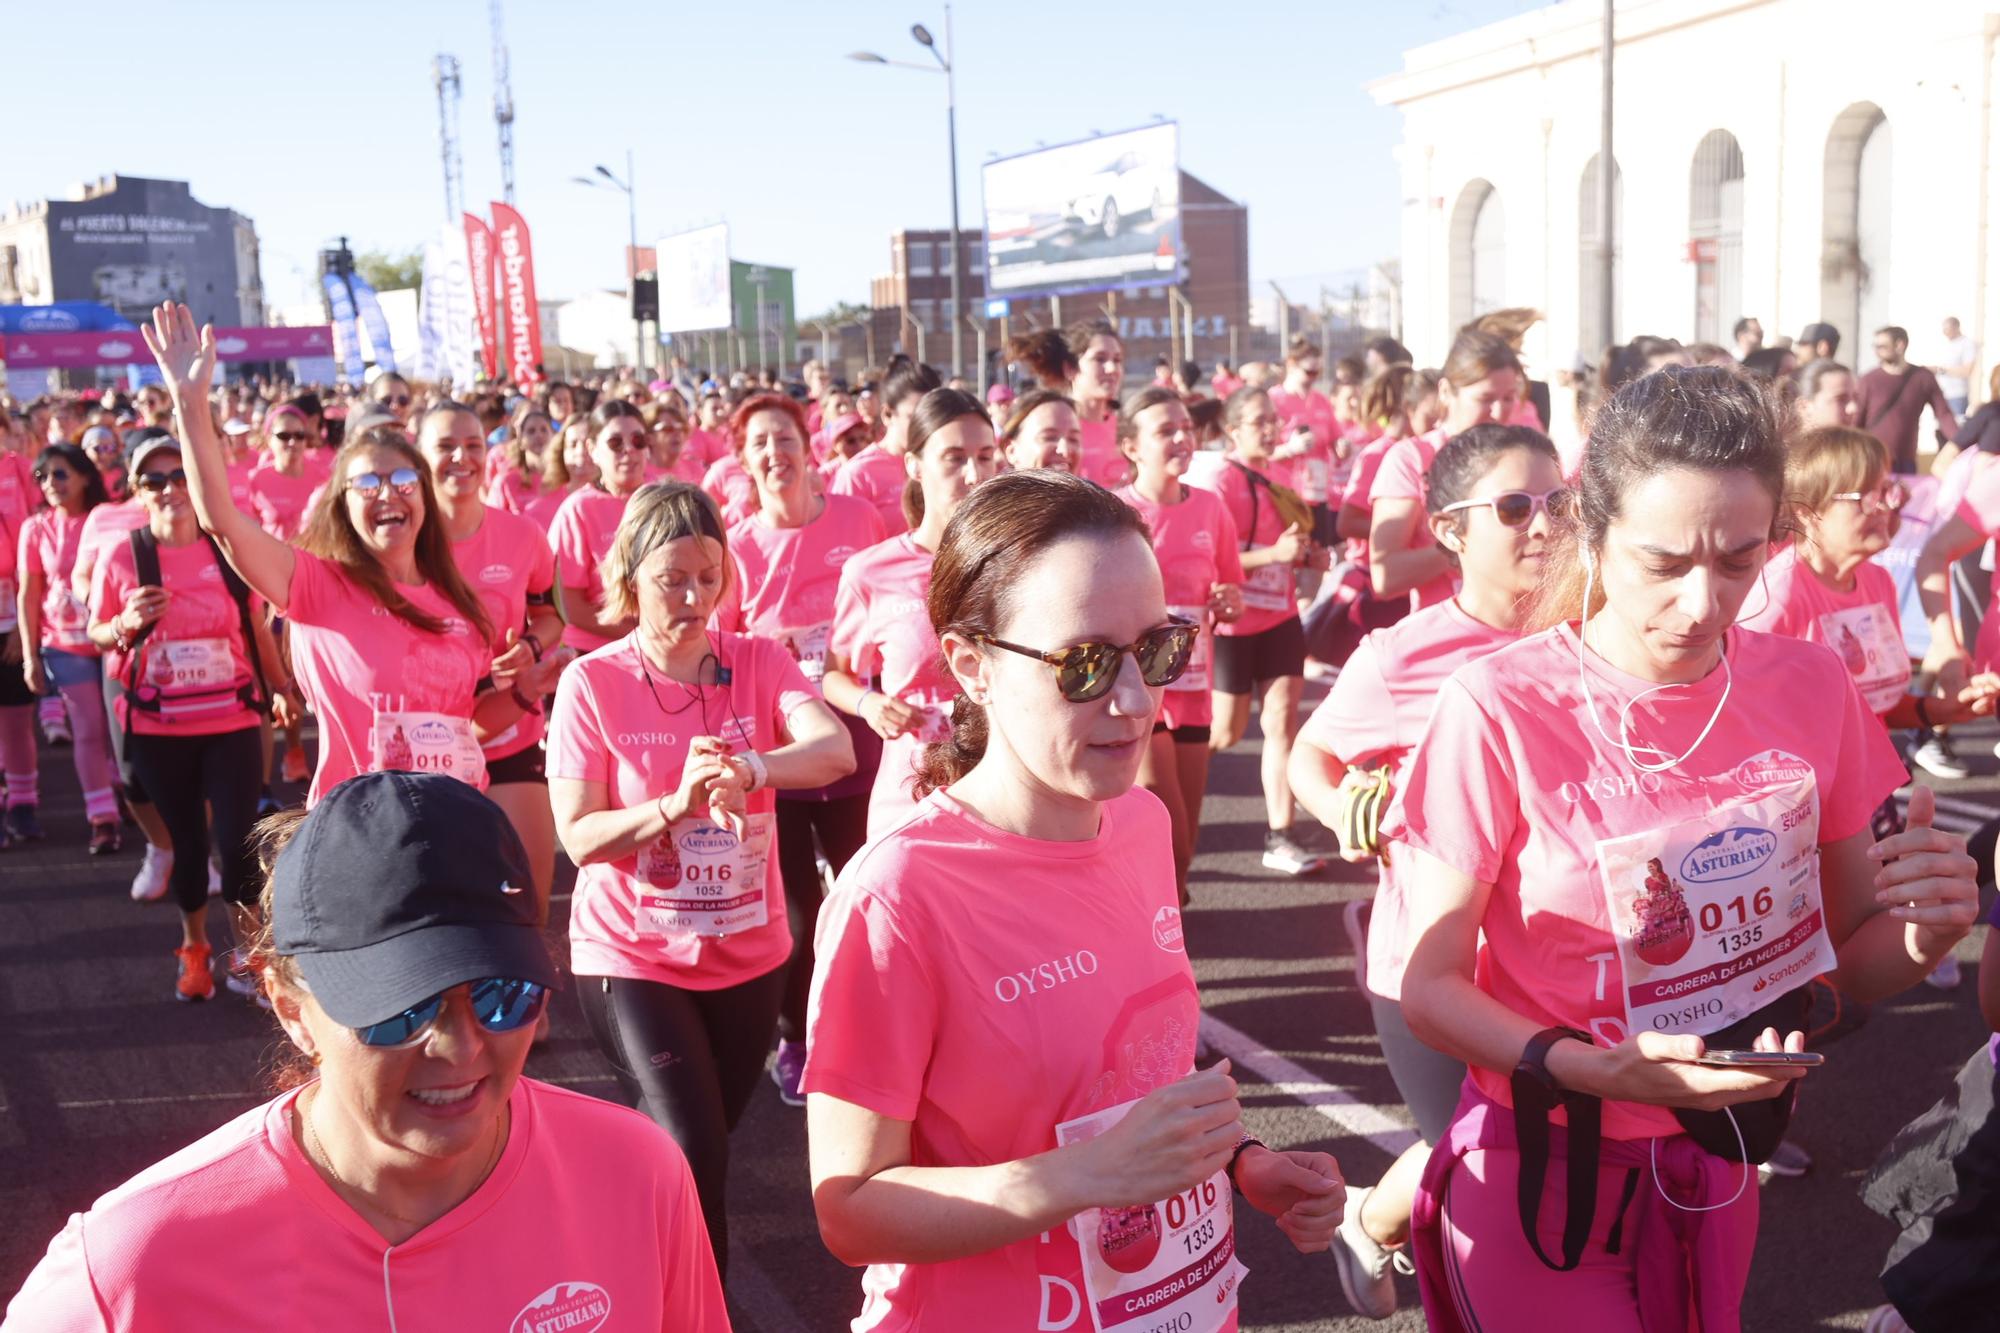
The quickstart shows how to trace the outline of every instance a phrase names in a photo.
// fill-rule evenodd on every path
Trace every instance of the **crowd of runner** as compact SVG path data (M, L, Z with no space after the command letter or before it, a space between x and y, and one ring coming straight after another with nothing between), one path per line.
M1876 335L1877 370L1855 377L1826 325L1781 348L1744 320L1735 350L1640 337L1574 379L1575 438L1520 357L1535 311L1498 310L1461 329L1430 370L1388 338L1330 366L1311 342L1240 370L1165 365L1134 389L1117 329L1101 320L1015 339L1006 379L984 394L904 356L851 380L808 362L801 386L691 372L451 389L384 374L353 390L217 382L213 336L171 303L144 329L160 382L0 410L0 851L47 837L115 853L130 827L147 844L130 896L180 910L163 992L264 1006L288 1038L278 1095L76 1213L7 1311L11 1330L254 1326L306 1300L388 1328L626 1326L726 1329L730 1136L766 1075L808 1121L800 1178L832 1254L866 1270L858 1329L1225 1330L1238 1318L1237 1195L1306 1255L1330 1251L1345 1301L1372 1319L1396 1310L1395 1271L1415 1273L1433 1329L1520 1329L1736 1329L1764 1182L1811 1167L1786 1129L1810 1095L1824 1011L1960 980L1953 951L1981 919L1994 836L1946 834L1906 764L1951 773L1950 731L2000 701L2000 615L1957 593L2000 526L2000 413L1922 384L1900 328ZM1384 1057L1422 1138L1375 1182L1350 1182L1327 1152L1272 1150L1247 1133L1230 1065L1206 1054L1183 924L1212 756L1241 742L1257 721L1266 870L1300 877L1340 860L1376 868L1376 892L1344 916ZM2000 1191L1990 1138L1997 1036L1876 1168L1869 1203L1905 1223L1870 1330L1973 1328L1999 1305ZM554 991L570 991L633 1113L520 1076ZM1912 493L1923 410L1938 421L1936 525L1916 564L1930 647L1914 665L1884 552ZM41 817L38 773L67 749L84 796L79 826ZM577 868L563 957L544 941L559 854ZM2000 952L1988 936L1978 1001L2000 1031Z

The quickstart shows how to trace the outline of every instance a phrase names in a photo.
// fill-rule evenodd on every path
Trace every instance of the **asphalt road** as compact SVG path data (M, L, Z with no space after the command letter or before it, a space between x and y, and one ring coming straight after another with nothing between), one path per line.
M43 819L50 841L0 854L0 1217L0 1294L16 1289L68 1212L259 1101L277 1032L266 1014L224 991L203 1006L172 999L174 919L170 904L134 905L127 896L138 838L114 858L86 857L80 804L66 752L45 753ZM1340 905L1370 892L1362 874L1344 867L1301 882L1276 878L1258 868L1261 822L1253 741L1216 763L1186 925L1216 1049L1236 1056L1250 1128L1271 1146L1331 1150L1352 1182L1373 1181L1408 1131L1355 983ZM1893 1230L1859 1204L1855 1185L1896 1128L1936 1100L1983 1036L1969 967L1965 986L1949 995L1925 988L1875 1010L1864 1026L1830 1046L1828 1065L1808 1080L1794 1135L1818 1160L1812 1175L1766 1187L1761 1235L1743 1319L1747 1330L1857 1329L1880 1297L1875 1277ZM731 1186L733 1308L738 1329L767 1333L842 1328L858 1306L858 1278L820 1246L806 1192L803 1114L762 1090L736 1137ZM1382 1325L1363 1321L1346 1308L1329 1258L1295 1254L1265 1219L1248 1214L1239 1225L1240 1251L1251 1272L1241 1297L1244 1330L1421 1330L1414 1281L1402 1282L1403 1311ZM571 999L558 1000L551 1040L531 1056L528 1073L602 1095L616 1095ZM1962 747L1980 776L1948 785L1953 818L2000 804L2000 771L1990 726L1968 731ZM1977 959L1978 934L1959 953L1968 965Z

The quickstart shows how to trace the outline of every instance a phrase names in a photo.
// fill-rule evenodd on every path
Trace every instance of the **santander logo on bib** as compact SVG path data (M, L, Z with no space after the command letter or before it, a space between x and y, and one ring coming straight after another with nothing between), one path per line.
M595 1283L571 1282L554 1285L532 1300L510 1322L506 1333L590 1333L604 1326L612 1309L609 1293Z

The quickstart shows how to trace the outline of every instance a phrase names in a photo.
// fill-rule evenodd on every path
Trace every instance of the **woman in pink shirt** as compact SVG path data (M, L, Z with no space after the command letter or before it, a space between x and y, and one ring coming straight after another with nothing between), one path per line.
M521 510L545 535L552 526L555 518L573 491L589 485L597 476L596 464L591 456L589 423L586 417L570 420L562 429L559 438L544 454L541 491Z
M338 1310L342 1327L416 1330L646 1328L726 1333L729 1323L686 1162L666 1134L628 1109L522 1077L537 1019L559 978L522 885L531 872L502 812L470 788L439 776L383 772L349 782L306 815L286 814L271 836L272 869L254 961L293 1056L280 1078L294 1086L130 1179L72 1217L8 1308L6 1329L165 1333L205 1324L247 1329L292 1323L306 1309ZM240 1270L218 1284L212 1261L225 1253Z
M707 627L731 570L724 531L710 501L691 486L670 482L646 487L632 500L605 565L606 607L635 624L634 632L570 665L559 686L549 732L548 782L560 837L579 874L570 920L572 964L592 1033L629 1098L673 1135L690 1159L718 1266L727 1269L725 1189L730 1137L762 1073L786 980L790 938L774 848L774 788L822 787L853 770L848 736L807 681L792 653L772 639L713 632Z
M1347 542L1347 558L1367 568L1367 540L1372 521L1369 496L1383 456L1400 441L1414 435L1425 435L1435 428L1443 413L1439 401L1440 373L1397 362L1366 381L1361 398L1361 415L1380 429L1377 436L1357 451L1336 522L1336 535Z
M1462 580L1456 596L1367 635L1349 657L1326 698L1305 722L1290 758L1290 777L1299 802L1331 829L1349 826L1349 802L1376 788L1383 774L1393 795L1444 682L1463 664L1515 641L1525 602L1540 579L1551 524L1548 506L1563 496L1557 450L1540 432L1481 423L1447 443L1433 462L1426 499L1433 529ZM1431 1151L1447 1128L1465 1077L1465 1064L1416 1041L1400 1011L1401 979L1406 948L1405 856L1367 840L1360 847L1343 837L1343 859L1379 865L1379 883L1363 941L1363 901L1349 902L1345 914L1356 967L1390 1071L1423 1136L1372 1187L1352 1192L1334 1251L1346 1297L1357 1312L1379 1320L1395 1311L1392 1253L1406 1242L1418 1182ZM1375 797L1378 818L1388 798Z
M1223 420L1231 443L1225 466L1205 484L1220 497L1241 541L1242 615L1215 628L1210 749L1213 755L1233 747L1245 735L1252 705L1259 705L1263 739L1260 768L1267 820L1262 865L1295 877L1319 868L1327 858L1297 841L1292 832L1293 800L1287 776L1290 747L1297 730L1305 657L1304 639L1295 594L1295 573L1302 568L1327 569L1329 553L1311 539L1312 514L1292 492L1274 490L1272 451L1278 436L1277 415L1265 390L1247 388L1230 397Z
M1911 986L1966 934L1977 914L1977 884L1962 840L1932 829L1933 799L1916 788L1907 831L1875 843L1869 817L1907 776L1843 662L1820 646L1732 627L1784 525L1785 431L1780 408L1730 369L1668 367L1627 384L1596 417L1573 504L1551 545L1541 598L1525 623L1554 625L1465 665L1442 688L1385 831L1410 862L1411 946L1402 984L1402 1009L1415 1036L1470 1066L1458 1113L1428 1165L1415 1213L1413 1246L1428 1319L1440 1331L1539 1326L1555 1308L1590 1329L1734 1328L1755 1238L1754 1166L1781 1135L1803 1063L1709 1068L1710 1048L1803 1053L1808 980L1837 968L1844 993L1865 1001ZM1546 1190L1548 1163L1559 1156L1576 1179Z
M787 395L766 392L747 399L741 410L744 467L757 486L759 510L728 530L739 583L742 630L784 646L816 689L824 676L841 569L886 536L873 507L855 497L823 495L815 491L802 407ZM804 1105L798 1082L805 1058L806 1003L813 961L812 942L823 892L819 858L837 874L866 840L869 794L881 752L881 739L859 718L839 714L857 758L855 771L824 787L781 793L776 802L775 841L792 939L773 1076L787 1105Z
M555 426L548 413L531 409L519 414L510 433L498 447L488 447L483 493L487 504L517 514L525 512L539 496L543 485L546 454L555 438Z
M900 355L892 358L880 397L886 412L882 439L862 449L843 464L827 486L828 494L855 496L874 505L887 533L904 533L910 525L902 506L910 475L904 459L909 447L909 431L912 414L924 396L940 387L942 380L934 368Z
M499 689L490 675L492 629L483 606L456 566L424 460L398 426L371 426L336 454L333 481L316 504L298 549L273 537L229 499L212 430L202 409L214 367L213 330L197 331L187 307L166 302L143 331L177 404L196 514L247 585L286 616L293 672L320 727L318 763L306 801L315 803L337 784L360 773L394 768L441 772L483 788L488 780L480 742L520 722L551 663L539 663Z
M1272 1152L1246 1134L1227 1063L1194 1073L1199 1000L1172 891L1170 818L1153 795L1133 788L1163 691L1187 666L1197 628L1170 618L1158 566L1138 512L1101 489L1064 473L1036 469L984 482L959 508L944 533L928 613L960 692L949 737L927 749L919 805L848 865L822 918L805 1081L814 1203L824 1241L843 1262L869 1265L856 1330L1082 1328L1086 1306L1099 1328L1234 1330L1239 1282L1232 1184L1303 1252L1324 1250L1341 1211L1338 1165L1324 1152Z
M744 468L737 446L740 436L740 408L732 415L730 426L731 451L711 465L699 480L700 488L714 500L726 523L733 525L754 513L758 505L757 486Z
M269 533L281 540L294 541L303 528L310 497L326 479L307 469L307 450L313 438L306 415L299 409L289 405L274 407L265 417L266 456L250 477L248 508Z
M1082 425L1073 402L1060 391L1036 387L1015 400L996 433L1007 469L1016 471L1047 467L1076 473L1082 452Z
M868 834L871 839L902 822L914 801L910 790L923 747L946 735L956 686L943 669L924 608L929 591L932 561L948 520L969 493L997 472L997 452L990 422L977 398L955 390L934 389L920 400L909 424L906 485L918 525L863 552L841 569L822 687L828 704L867 723L884 743L869 802Z
M1273 452L1275 479L1295 490L1320 515L1330 503L1339 501L1333 484L1336 465L1347 460L1347 442L1339 432L1330 400L1313 386L1322 372L1322 356L1318 346L1302 336L1295 336L1285 353L1283 385L1268 392L1279 421L1281 442Z
M594 481L571 491L548 531L556 559L566 625L563 642L583 654L623 637L632 628L630 621L608 616L603 609L604 590L599 568L607 557L629 499L645 482L645 471L650 457L647 428L639 409L619 398L605 398L590 412L590 454L598 472Z
M857 413L850 411L823 418L824 452L815 465L823 492L830 493L833 480L849 459L858 455L869 443L870 431L864 419Z
M1434 431L1402 440L1385 452L1369 487L1368 502L1370 510L1369 553L1372 590L1381 599L1411 594L1416 609L1449 599L1452 589L1451 567L1433 537L1425 517L1424 478L1433 457L1445 441L1483 421L1503 423L1516 396L1522 370L1515 354L1501 338L1467 329L1460 331L1442 368L1439 392L1444 421Z
M56 444L42 449L33 472L48 506L31 515L21 527L16 551L19 572L18 621L23 643L32 648L24 663L24 679L32 694L61 694L73 737L72 757L81 787L93 856L115 852L121 844L117 780L103 696L101 651L89 636L88 597L77 592L73 578L87 516L109 501L97 466L78 445ZM42 837L35 806L23 803L16 815L10 802L10 837L16 841Z
M1009 348L1011 359L1027 366L1044 386L1066 394L1076 406L1080 424L1080 450L1076 464L1077 475L1114 489L1130 479L1130 465L1117 444L1117 412L1124 379L1125 346L1115 327L1108 320L1096 319L1074 323L1065 330L1043 329L1014 339Z
M1212 706L1210 690L1215 626L1241 617L1243 575L1235 525L1218 495L1182 483L1194 450L1194 428L1184 403L1175 389L1154 385L1128 398L1120 416L1121 445L1134 466L1134 480L1116 493L1137 510L1151 534L1170 614L1200 627L1187 669L1165 689L1138 782L1161 799L1171 817L1176 878L1181 906L1188 902L1187 874L1194 852L1209 765Z
M647 481L676 480L699 485L705 472L703 465L693 458L688 449L688 427L679 408L666 405L679 403L678 396L669 394L659 402L644 409L650 425L650 453L647 469Z

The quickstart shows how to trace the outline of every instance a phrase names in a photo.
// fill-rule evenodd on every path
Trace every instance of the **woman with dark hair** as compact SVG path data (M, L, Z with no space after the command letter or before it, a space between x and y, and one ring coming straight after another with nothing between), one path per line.
M72 578L87 514L110 500L97 467L81 447L67 443L47 446L37 458L33 476L48 507L30 515L20 529L17 547L19 573L18 622L24 649L24 682L33 695L61 694L71 728L73 761L81 787L93 856L113 852L121 845L117 783L102 692L101 651L89 637L88 601L76 594ZM31 771L9 778L8 841L38 840L44 835L37 818L38 790Z
M1124 374L1125 350L1123 340L1110 322L1101 318L1074 323L1065 330L1043 329L1015 338L1008 349L1011 359L1027 366L1044 387L1066 394L1074 404L1080 420L1081 450L1076 468L1077 475L1114 489L1130 479L1130 465L1117 446L1116 421Z
M1081 422L1073 402L1061 392L1045 388L1033 388L1013 401L996 433L1007 468L1016 471L1042 467L1077 472L1082 448Z
M600 567L608 556L628 501L644 483L649 460L649 433L640 410L622 398L606 397L589 413L589 455L596 471L594 480L571 491L549 528L549 539L557 561L564 619L563 643L583 654L616 640L631 630L631 623L606 616Z
M1778 1142L1805 1069L1806 981L1837 969L1845 995L1877 999L1917 983L1977 919L1977 883L1962 840L1934 829L1929 789L1914 789L1907 831L1876 842L1869 819L1907 776L1840 659L1817 646L1733 625L1785 526L1785 432L1782 413L1762 390L1728 369L1670 367L1629 384L1601 409L1521 642L1467 663L1443 685L1384 831L1407 861L1412 941L1402 983L1402 1011L1418 1040L1467 1062L1471 1074L1453 1120L1427 1167L1415 1210L1413 1247L1428 1319L1437 1330L1538 1326L1554 1308L1589 1328L1734 1327L1756 1235L1755 1166ZM1565 1203L1542 1207L1552 1160L1563 1162Z
M1543 434L1526 428L1484 423L1447 442L1431 466L1426 501L1431 526L1461 577L1456 596L1366 635L1343 666L1327 697L1304 723L1290 757L1290 779L1299 802L1340 836L1344 860L1378 865L1378 888L1364 930L1362 900L1345 906L1347 934L1387 1064L1423 1138L1398 1158L1376 1185L1352 1193L1333 1251L1346 1297L1357 1312L1380 1320L1396 1309L1391 1257L1407 1241L1412 1207L1424 1164L1448 1125L1465 1076L1464 1062L1437 1053L1413 1038L1399 1006L1406 939L1406 857L1381 841L1376 831L1443 683L1463 664L1515 641L1526 601L1539 580L1551 527L1550 508L1564 498L1556 448Z
M1318 521L1314 536L1323 542L1332 538L1327 508L1330 499L1337 499L1333 488L1336 465L1347 461L1349 445L1341 433L1328 397L1313 387L1322 372L1323 359L1318 346L1302 336L1295 336L1285 352L1283 385L1268 392L1270 401L1278 417L1282 443L1273 451L1275 479L1295 490L1314 510Z
M1039 469L1000 477L977 488L945 527L927 609L959 693L949 736L926 750L917 806L850 863L826 909L814 985L806 1086L814 1200L823 1239L843 1262L869 1265L861 1327L1032 1328L1097 1308L1143 1308L1148 1325L1209 1333L1234 1327L1243 1267L1236 1257L1232 1184L1303 1252L1324 1250L1341 1211L1339 1167L1324 1152L1273 1153L1245 1134L1228 1063L1194 1072L1199 1001L1173 896L1169 818L1155 797L1133 787L1163 690L1185 670L1198 628L1171 617L1143 519L1116 496L1068 474Z
M937 642L920 612L930 584L933 557L950 516L973 489L996 475L997 453L991 422L976 398L956 390L934 389L920 400L910 417L906 452L906 511L915 510L913 527L862 552L841 569L822 687L828 704L867 723L884 743L869 803L868 834L872 839L904 819L914 801L910 788L923 747L947 733L955 687L939 661Z
M911 419L920 401L943 383L936 369L898 354L891 362L879 396L885 413L883 438L865 446L841 465L827 486L828 493L864 499L875 507L887 533L904 533L910 526L902 505L910 474L904 456L908 452Z
M356 773L394 769L439 772L483 788L488 780L481 742L519 723L557 664L542 662L499 687L491 673L492 622L458 568L424 459L397 426L369 427L335 456L332 480L317 499L297 548L272 536L231 501L206 406L215 360L213 329L197 330L187 307L165 302L142 330L174 398L195 512L246 585L284 615L295 677L320 727L318 763L307 798L309 806Z
M574 491L590 485L597 476L596 464L591 455L591 433L588 416L569 418L543 455L540 492L522 511L546 536L558 513Z
M790 934L774 849L774 789L819 788L853 771L848 736L804 677L791 651L771 639L708 630L732 568L724 530L709 498L682 482L644 486L629 504L604 567L606 610L635 630L572 664L562 677L550 722L548 773L558 832L580 875L569 921L573 965L590 1030L628 1097L672 1135L689 1157L718 1266L726 1271L728 1250L725 1194L730 1136L760 1079L785 986Z

